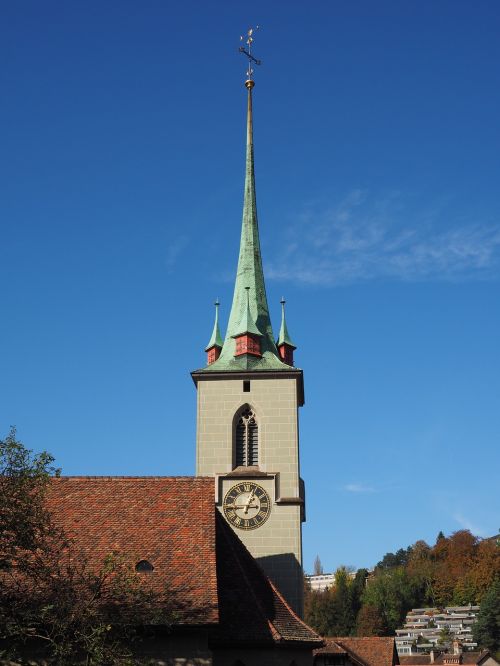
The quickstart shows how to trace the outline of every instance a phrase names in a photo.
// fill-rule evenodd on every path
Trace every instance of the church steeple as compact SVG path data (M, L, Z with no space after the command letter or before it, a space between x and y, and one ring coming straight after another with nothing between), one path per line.
M300 477L298 410L304 403L303 371L293 366L293 344L289 335L282 301L282 321L278 341L273 335L266 293L259 236L255 187L252 96L254 91L252 65L260 62L251 54L254 29L250 29L240 50L249 60L245 85L247 93L246 162L242 226L237 270L230 316L220 355L205 367L190 373L197 388L197 442L196 475L215 476L215 502L222 515L297 612L302 613L303 584L301 523L305 520L304 485ZM209 343L214 345L217 337L215 333Z
M232 305L226 334L220 355L206 370L215 371L267 370L286 370L288 366L282 359L277 349L270 319L262 264L257 213L254 164L252 91L255 85L250 68L245 85L247 92L246 170L245 175L243 214L239 256ZM241 346L236 350L240 324L245 317L249 317L259 336L260 347L259 354L251 353L241 353Z

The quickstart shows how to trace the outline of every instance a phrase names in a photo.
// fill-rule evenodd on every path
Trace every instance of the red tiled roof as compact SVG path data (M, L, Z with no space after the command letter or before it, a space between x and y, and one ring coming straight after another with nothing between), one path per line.
M480 651L465 651L458 655L451 653L437 653L433 663L442 666L447 663L458 663L470 666L480 664L488 657L490 656L490 652L487 650ZM400 656L400 664L407 666L416 666L429 665L431 662L429 654L402 656Z
M239 643L265 644L272 643L298 643L318 646L323 642L320 636L298 618L277 589L264 573L260 567L217 510L217 523L217 570L219 589L219 609L221 625L221 631L213 637L215 642L224 644Z
M92 570L100 570L107 555L117 551L133 563L147 559L154 567L154 571L146 575L154 590L160 592L167 590L173 602L178 625L213 625L212 640L218 644L281 644L322 645L322 639L298 618L217 510L214 503L214 478L200 477L61 477L52 480L47 497L47 505L54 519L82 552Z
M82 551L91 569L98 571L102 566L105 557L115 551L134 561L147 560L153 564L154 571L146 575L154 590L159 592L167 589L172 596L183 600L183 604L176 611L180 623L214 624L218 622L218 603L216 567L214 509L214 482L212 478L192 477L62 477L52 479L47 498L48 507L56 523L62 527L68 536L74 538L77 548Z
M346 653L349 657L362 666L392 666L399 663L394 638L390 637L325 637L326 646L318 650L314 650L314 654L333 654Z

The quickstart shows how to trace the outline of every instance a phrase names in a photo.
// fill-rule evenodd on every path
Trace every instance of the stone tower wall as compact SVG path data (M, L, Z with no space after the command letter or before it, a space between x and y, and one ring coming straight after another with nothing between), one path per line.
M234 417L243 404L251 405L256 415L259 432L259 471L268 476L254 479L269 493L272 504L271 514L266 523L254 530L234 530L296 611L302 614L302 568L301 507L299 501L299 454L297 380L293 378L255 378L251 377L249 393L243 390L243 379L198 379L197 450L196 473L201 476L217 476L216 501L218 508L222 511L222 501L227 491L243 477L225 476L234 470Z

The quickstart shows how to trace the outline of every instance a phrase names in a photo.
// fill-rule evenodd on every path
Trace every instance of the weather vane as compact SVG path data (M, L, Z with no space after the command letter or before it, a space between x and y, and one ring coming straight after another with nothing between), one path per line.
M253 73L252 63L259 65L261 64L261 60L255 58L252 54L252 45L254 40L253 35L255 31L259 29L259 25L254 28L250 28L247 33L246 40L244 36L240 36L240 41L245 41L247 48L240 45L239 52L247 56L248 60L247 79L251 81Z

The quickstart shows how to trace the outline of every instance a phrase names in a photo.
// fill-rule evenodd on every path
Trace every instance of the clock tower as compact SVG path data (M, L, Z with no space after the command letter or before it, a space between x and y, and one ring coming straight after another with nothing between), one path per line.
M254 84L250 67L247 79L247 122L246 167L243 214L239 256L232 305L225 337L220 334L217 301L214 329L207 347L207 366L191 373L197 389L197 424L196 475L215 476L215 502L222 514L296 612L302 615L303 597L302 544L301 525L305 518L304 487L300 477L298 408L304 404L303 372L294 366L293 354L295 347L290 338L285 319L285 304L282 300L282 320L278 340L274 338L268 307L260 249L255 188L252 113L252 93Z

